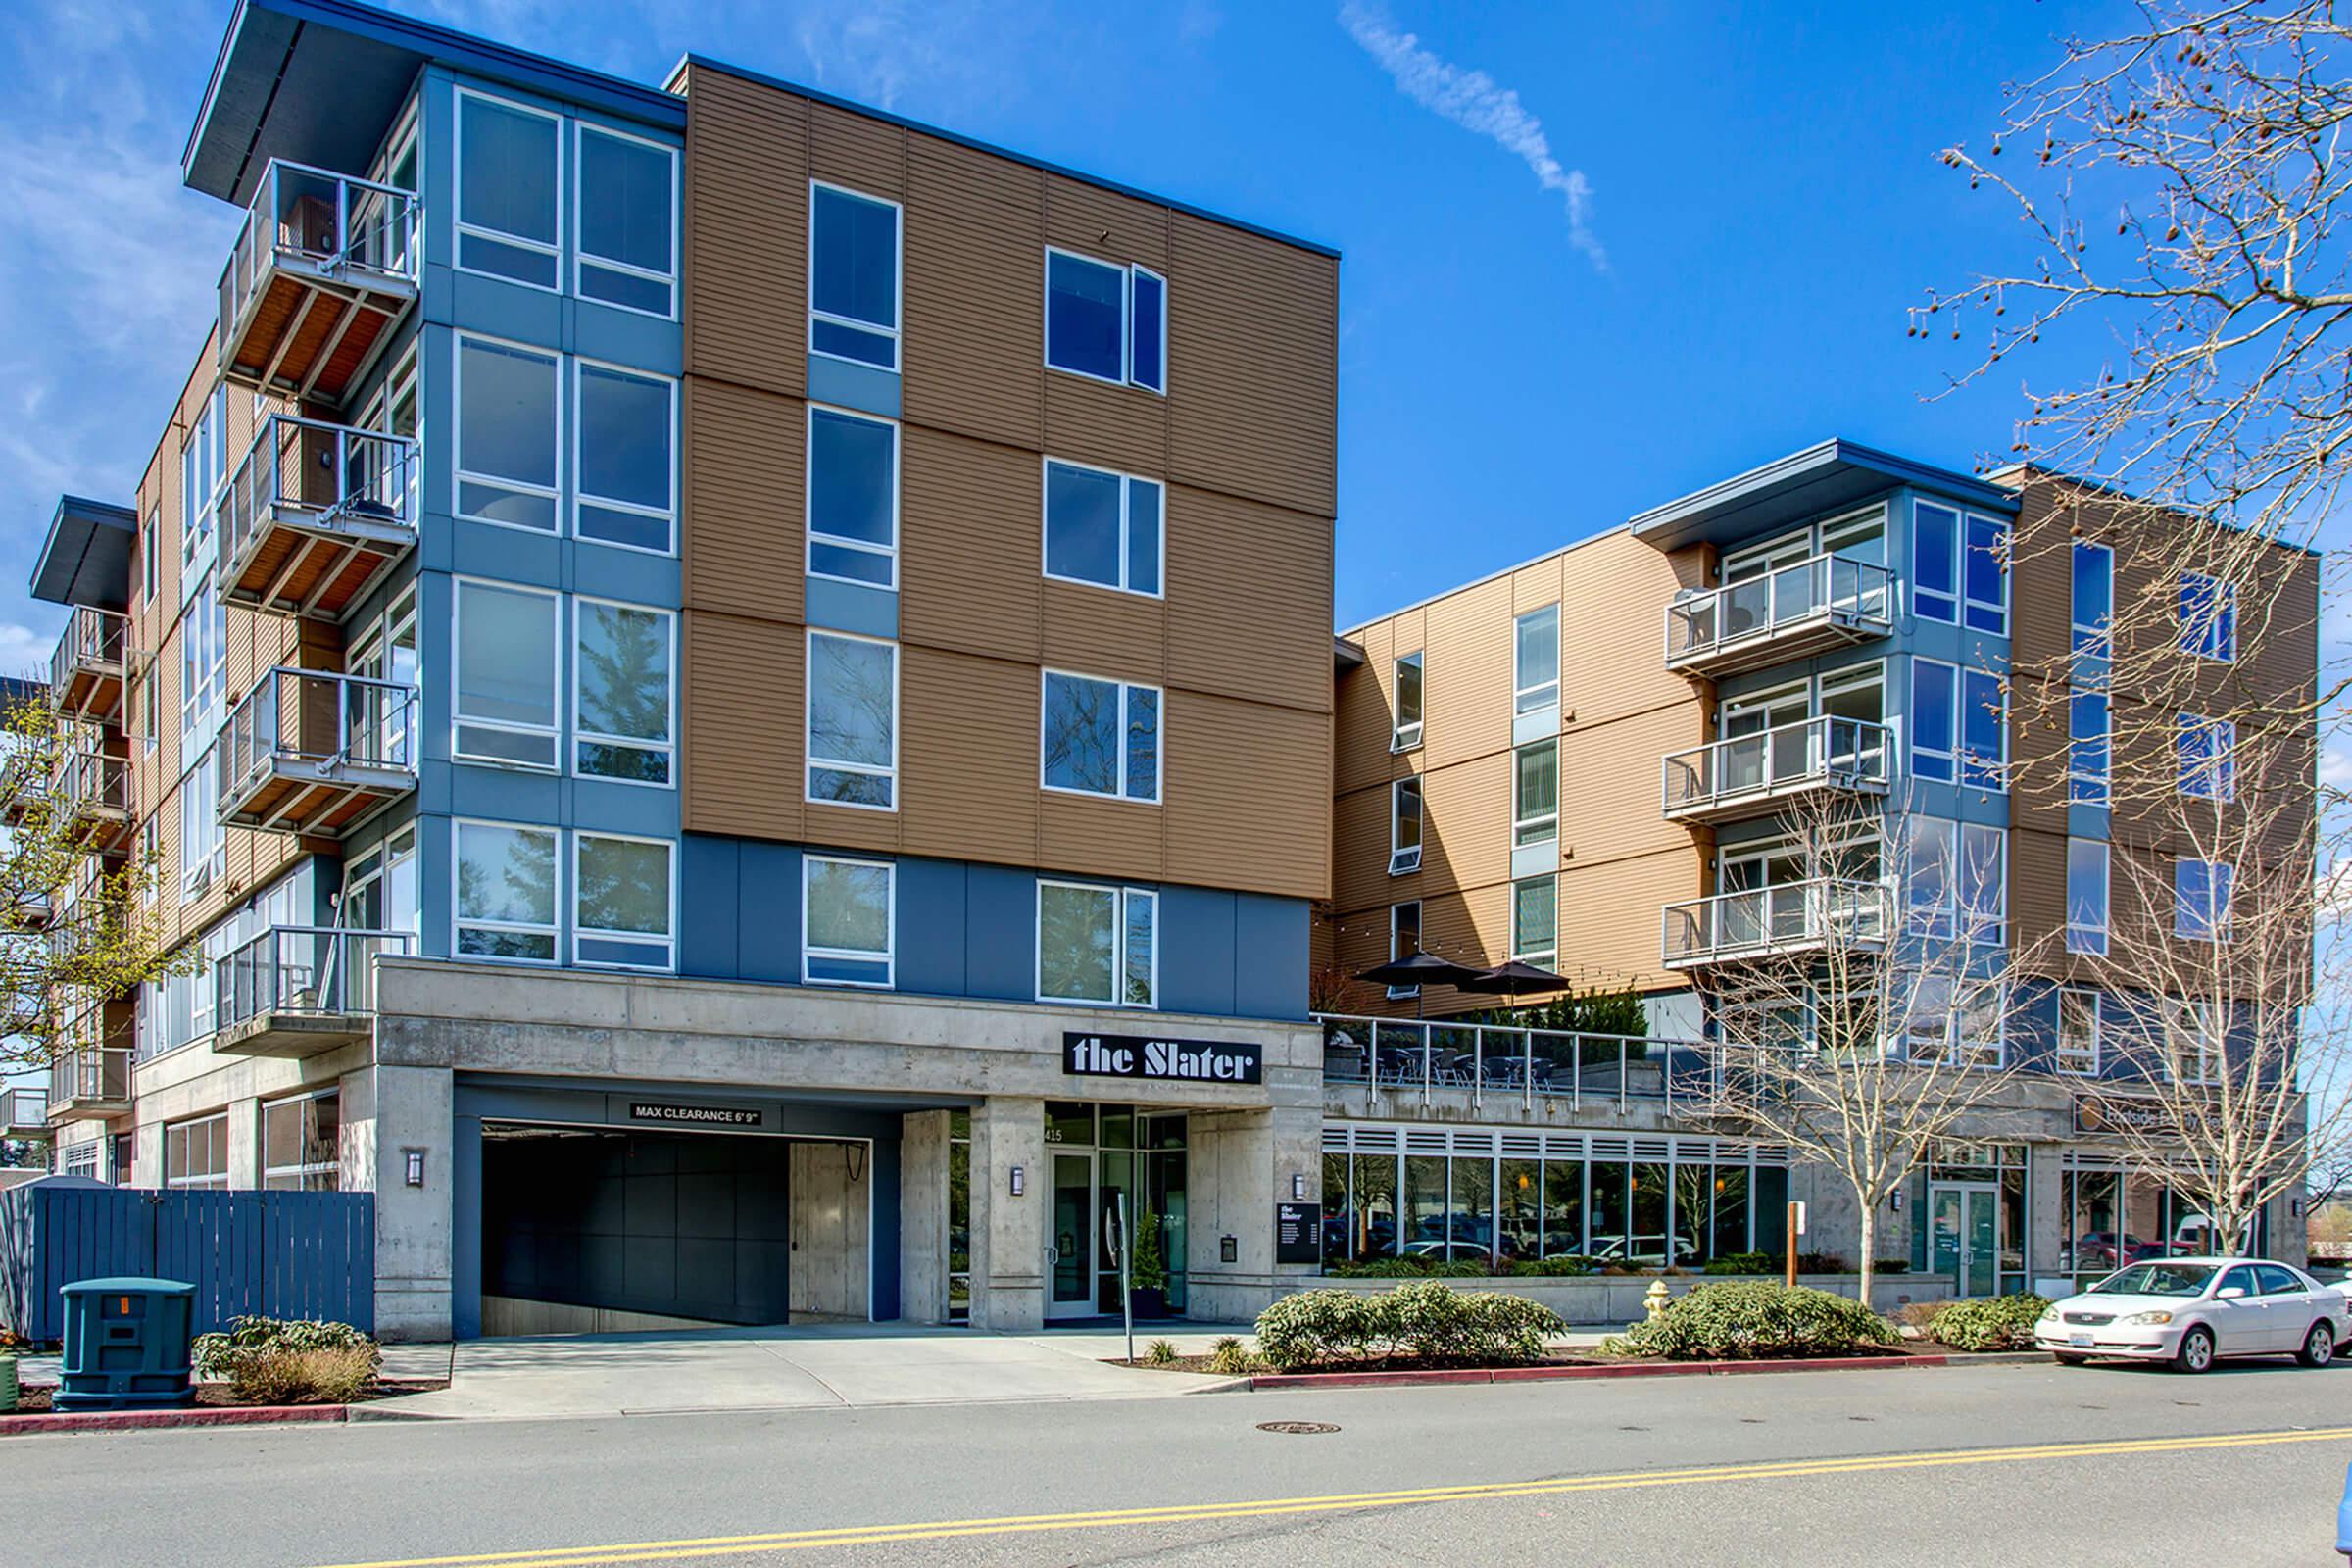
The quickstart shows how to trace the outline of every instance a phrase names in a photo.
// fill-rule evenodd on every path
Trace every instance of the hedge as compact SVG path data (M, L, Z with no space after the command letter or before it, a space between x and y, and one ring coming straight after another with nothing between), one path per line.
M1671 1300L1659 1317L1631 1325L1626 1334L1609 1341L1609 1348L1621 1353L1684 1360L1825 1356L1899 1345L1899 1334L1893 1324L1854 1299L1814 1289L1752 1280L1704 1284Z
M1516 1365L1540 1359L1547 1338L1565 1331L1566 1324L1551 1310L1524 1298L1497 1293L1461 1293L1434 1280L1405 1284L1389 1293L1365 1294L1334 1289L1309 1290L1279 1299L1259 1314L1255 1329L1260 1355L1277 1368L1291 1370L1400 1357L1446 1365Z
M1978 1351L2033 1348L2034 1325L2051 1304L2047 1298L2032 1293L2016 1293L1998 1297L1951 1301L1936 1311L1926 1327L1928 1338L1962 1350Z

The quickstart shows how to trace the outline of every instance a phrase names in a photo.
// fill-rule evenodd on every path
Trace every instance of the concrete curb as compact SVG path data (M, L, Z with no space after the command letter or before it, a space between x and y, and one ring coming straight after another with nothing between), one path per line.
M1957 1365L2021 1364L2047 1360L2040 1352L2000 1352L1642 1363L1579 1366L1413 1371L1378 1371L1258 1375L1248 1380L1250 1391L1328 1388L1436 1386L1602 1380L1644 1377L1714 1376L1838 1371L1929 1369Z
M349 1406L338 1405L206 1407L104 1412L48 1412L0 1416L0 1437L109 1432L203 1427L344 1423L348 1418Z

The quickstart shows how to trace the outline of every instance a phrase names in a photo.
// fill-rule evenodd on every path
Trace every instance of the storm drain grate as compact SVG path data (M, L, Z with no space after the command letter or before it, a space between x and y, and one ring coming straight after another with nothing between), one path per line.
M1256 1430L1281 1435L1319 1435L1337 1433L1342 1429L1336 1424L1308 1421L1277 1421L1256 1424Z

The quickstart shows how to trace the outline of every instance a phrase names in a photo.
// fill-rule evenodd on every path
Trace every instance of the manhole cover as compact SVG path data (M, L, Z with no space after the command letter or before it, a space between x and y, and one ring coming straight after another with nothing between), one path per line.
M1307 1421L1278 1421L1257 1424L1256 1430L1283 1435L1319 1435L1339 1432L1341 1428L1336 1424Z

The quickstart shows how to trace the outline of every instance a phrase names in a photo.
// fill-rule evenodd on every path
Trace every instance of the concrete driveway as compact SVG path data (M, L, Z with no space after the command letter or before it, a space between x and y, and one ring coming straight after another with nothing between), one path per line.
M470 1341L453 1347L387 1347L387 1375L451 1378L446 1391L391 1398L354 1408L358 1418L445 1417L502 1418L1155 1397L1218 1390L1233 1381L1183 1373L1147 1371L1105 1365L1101 1357L1124 1353L1115 1335L1012 1336L894 1325L823 1324L785 1327ZM1206 1337L1197 1329L1180 1337L1186 1342Z

